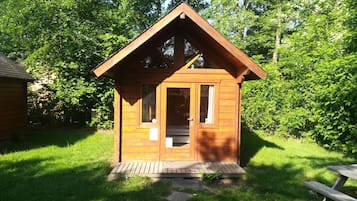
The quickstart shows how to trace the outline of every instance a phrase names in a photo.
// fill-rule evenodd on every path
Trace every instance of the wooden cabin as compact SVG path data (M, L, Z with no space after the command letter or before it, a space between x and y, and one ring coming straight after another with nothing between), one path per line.
M241 85L244 80L253 80L265 78L266 73L245 54L237 48L215 29L186 3L182 3L175 8L125 47L97 66L94 70L95 76L103 76L115 80L114 122L115 142L115 162L140 161L220 161L239 162L240 157L241 109Z
M5 55L0 54L0 140L8 139L12 133L17 131L26 128L27 124L27 82L31 81L34 79L25 71L24 67L12 61L4 56Z

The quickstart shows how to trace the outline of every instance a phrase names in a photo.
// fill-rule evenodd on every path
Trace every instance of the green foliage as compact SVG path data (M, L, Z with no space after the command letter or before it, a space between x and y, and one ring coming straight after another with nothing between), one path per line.
M93 115L90 123L90 127L95 127L109 129L113 128L114 119L113 115L113 101L114 103L113 88L112 90L108 90L100 99L102 105L100 105L93 111L97 115Z
M106 58L124 46L166 12L163 8L164 1L129 0L121 1L104 1L100 0L82 1L67 0L61 1L42 1L22 0L16 1L6 0L0 2L1 9L0 14L0 51L15 59L23 60L31 73L37 79L36 88L31 95L30 99L41 99L44 93L50 96L51 104L46 104L46 111L62 111L61 119L47 112L46 118L54 120L61 124L75 124L111 128L113 121L113 81L103 78L96 78L91 70ZM42 106L38 105L33 100L30 114L41 113ZM202 8L206 5L203 1L198 0L193 2L193 7ZM36 115L32 119L42 120L41 125L49 123ZM91 110L96 110L97 115L91 118ZM176 1L172 1L169 7L174 5Z
M267 80L255 82L244 83L243 117L249 127L258 130L264 130L265 132L298 137L306 137L310 136L326 148L343 151L348 154L356 154L357 139L355 129L357 125L357 107L355 102L357 94L356 86L356 49L349 42L353 41L356 33L352 27L356 19L356 4L348 1L317 2L312 6L303 2L297 1L294 6L293 14L296 18L285 27L281 45L278 49L279 55L279 61L275 64L262 64L268 75ZM345 15L346 11L352 15Z
M264 66L269 75L263 82L259 81L251 81L247 83L244 83L243 88L244 93L243 100L243 114L244 122L251 128L259 130L263 130L269 133L275 133L277 129L279 122L279 112L284 101L285 101L282 95L283 85L279 80L280 74L276 66L276 65L271 64Z
M222 175L222 172L218 171L213 172L215 173L203 173L202 178L203 182L205 182L207 184L212 184L216 182L220 179L221 179Z
M208 7L209 5L209 3L207 1L203 0L189 0L191 1L186 1L189 5L197 11L200 11ZM166 10L168 11L178 5L182 2L184 1L180 0L169 0L171 1L163 0L158 0L162 3L160 4L164 4L168 3L167 9Z
M324 62L320 64L324 67L318 69L317 72L316 80L319 84L314 87L315 91L316 91L313 110L314 119L316 126L312 133L313 137L326 147L333 149L341 150L347 153L356 155L357 151L357 106L355 102L357 98L357 54L354 54L339 58L329 62Z
M31 126L43 126L45 125L53 127L54 126L61 126L57 123L64 121L64 116L63 109L60 104L56 104L57 100L52 100L55 98L53 91L50 91L48 87L44 86L42 88L37 90L37 92L30 91L27 98L28 100L28 104L29 108L28 112L29 116L29 121Z
M108 128L113 123L112 105L113 95L107 93L112 93L113 83L110 79L96 78L92 72L93 68L111 54L121 48L153 22L159 16L150 14L155 3L145 4L141 0L133 1L103 1L99 0L87 1L75 1L71 0L59 1L32 1L28 0L14 1L0 1L1 8L0 15L0 50L11 57L23 60L31 74L36 77L41 88L34 91L31 96L35 99L40 99L43 93L50 94L51 103L46 110L63 110L63 118L51 117L65 124L78 124L83 125L90 120L90 115L92 108L100 113L100 121L96 120L91 125ZM40 110L42 106L34 105L31 111Z

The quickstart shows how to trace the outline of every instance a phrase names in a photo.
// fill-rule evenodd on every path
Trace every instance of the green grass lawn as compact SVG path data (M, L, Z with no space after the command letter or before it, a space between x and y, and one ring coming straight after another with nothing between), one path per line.
M38 201L47 200L77 200L163 200L172 189L169 185L161 182L153 182L146 178L137 177L125 181L107 182L106 177L110 170L110 162L113 150L113 136L108 134L93 133L81 131L62 131L37 132L26 137L24 141L11 144L10 149L5 150L6 154L0 155L0 201L31 200ZM229 186L216 185L205 191L194 191L195 196L191 200L243 200L247 201L262 200L280 201L303 200L322 200L310 195L303 184L303 180L316 180L331 185L337 176L326 169L326 165L335 164L357 163L354 159L345 157L341 154L327 151L312 143L294 139L287 139L278 137L260 136L252 134L245 134L242 140L242 162L247 172L245 178L237 180L235 185ZM348 182L347 185L357 186L356 183Z
M44 132L33 134L21 145L29 149L11 153L0 156L0 201L51 201L120 200L146 200L148 197L151 200L164 200L160 197L169 194L170 188L166 185L160 182L152 183L149 179L141 178L134 178L126 181L114 182L107 182L106 177L110 171L110 160L112 159L113 147L113 136L108 134L71 132L65 131L57 131L53 132ZM15 143L15 147L19 147Z
M322 200L321 197L312 196L304 186L303 182L306 180L316 180L331 186L337 178L336 174L326 169L326 166L334 164L342 164L357 163L354 159L345 157L341 154L328 151L320 147L315 144L296 139L290 139L274 136L260 136L253 134L246 134L242 139L242 146L243 158L242 162L247 172L246 178L239 181L235 187L221 187L212 193L198 192L196 197L192 200L203 200L207 201L212 200L248 200L285 201ZM357 187L357 182L347 181L346 186Z

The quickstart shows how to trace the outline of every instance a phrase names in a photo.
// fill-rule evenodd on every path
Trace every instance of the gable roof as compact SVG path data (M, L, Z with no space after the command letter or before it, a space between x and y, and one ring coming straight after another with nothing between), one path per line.
M193 26L201 31L198 33L205 36L201 38L204 38L214 44L223 54L223 58L228 59L238 70L242 65L246 68L242 73L251 79L262 79L266 77L267 73L262 69L251 59L244 53L236 47L229 41L186 3L182 3L175 8L153 25L126 46L101 63L93 70L96 76L102 76L102 75L113 78L110 72L116 64L122 61L140 47L146 42L151 39L166 27L167 27L177 19L180 18L189 18L191 27Z
M33 81L34 79L31 75L27 73L25 69L22 65L18 64L11 60L7 58L7 57L0 53L0 77L11 78L19 79L29 81Z

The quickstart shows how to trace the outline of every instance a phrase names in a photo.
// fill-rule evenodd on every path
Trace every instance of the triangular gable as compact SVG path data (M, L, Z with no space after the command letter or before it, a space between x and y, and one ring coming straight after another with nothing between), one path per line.
M230 60L233 65L243 74L248 75L252 79L262 79L266 77L266 72L262 69L251 59L245 54L237 48L221 34L196 12L188 5L186 3L182 3L176 7L165 16L126 46L122 49L103 62L97 66L94 70L95 75L99 77L103 75L109 77L113 78L113 76L109 73L113 68L116 64L122 61L136 50L142 46L146 42L152 38L176 19L179 18L189 18L192 22L193 26L197 26L200 30L200 34L204 35L208 40L213 41L222 52L224 52L225 58ZM241 66L246 67L242 70Z

